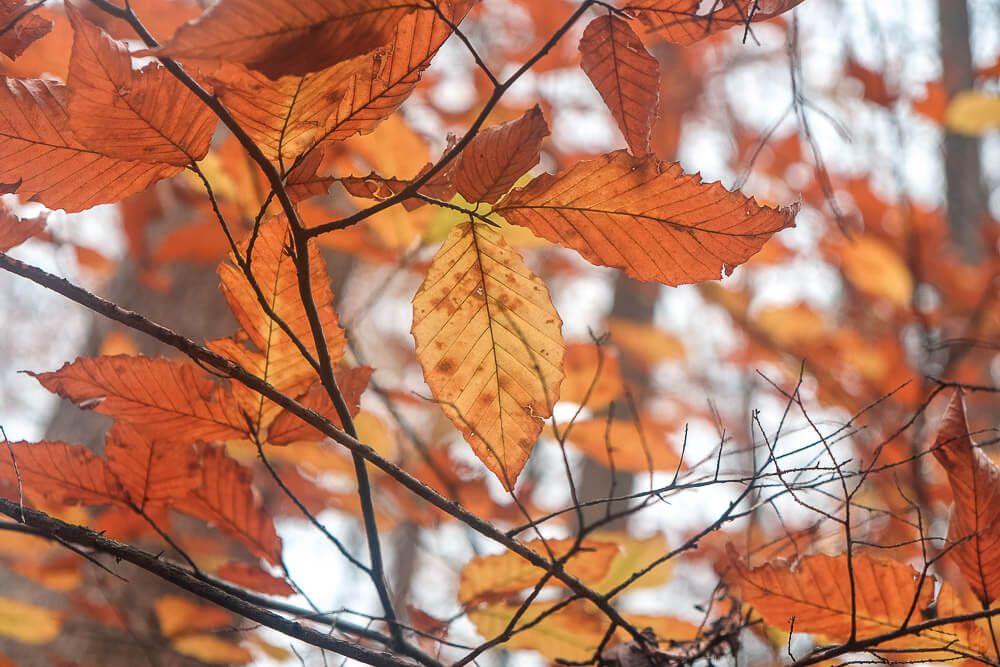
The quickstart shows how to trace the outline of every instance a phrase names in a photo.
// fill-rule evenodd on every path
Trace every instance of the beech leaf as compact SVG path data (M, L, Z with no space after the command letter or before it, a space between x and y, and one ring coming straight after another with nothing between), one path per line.
M105 449L108 466L122 484L131 502L142 509L148 504L164 504L184 496L201 485L201 472L196 450L191 441L183 439L184 434L178 434L173 438L152 439L137 429L123 422L117 422L108 434Z
M106 463L83 445L54 441L46 441L37 443L17 442L0 447L0 476L20 485L24 493L35 493L59 503L101 505L122 503L125 497L121 485Z
M666 41L682 45L690 45L715 33L737 26L746 26L751 23L769 20L797 6L803 0L714 0L707 2L700 0L626 0L621 8L628 12L637 14L648 30Z

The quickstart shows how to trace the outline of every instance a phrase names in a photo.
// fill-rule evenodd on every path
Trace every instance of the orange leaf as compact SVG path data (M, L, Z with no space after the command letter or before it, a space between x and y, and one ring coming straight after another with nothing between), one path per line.
M794 8L803 0L770 0L764 3L753 0L716 0L706 3L701 0L626 0L622 9L638 13L639 17L651 32L656 32L658 36L669 42L684 45L688 45L705 38L714 33L736 26L746 26L750 23L766 21ZM704 12L699 10L707 8Z
M641 157L651 152L651 131L658 111L659 95L659 62L647 52L641 41L626 21L610 15L595 18L587 27L580 42L581 66L600 94L626 139L630 151L634 156Z
M426 279L415 296L412 331L425 380L446 414L465 437L481 461L511 490L557 398L562 375L563 344L560 319L551 303L545 284L527 269L522 259L493 226L465 222L453 229L433 259Z
M544 572L510 551L497 555L476 557L462 569L458 591L458 601L465 606L488 600L501 600L525 589L534 587L544 576ZM564 564L566 571L588 585L600 581L608 572L620 549L615 543L596 540L584 540L574 554ZM549 539L545 545L538 539L525 545L546 558L563 558L576 544L575 537L556 540ZM548 583L553 586L557 581L551 578Z
M71 129L82 142L108 156L120 159L162 163L183 167L206 156L217 120L213 112L176 78L158 63L151 63L138 72L131 69L131 56L125 43L112 39L102 30L85 19L72 3L65 3L66 10L74 29L74 37L68 84L71 92L69 108Z
M232 624L232 617L230 613L218 606L196 602L182 595L163 595L154 602L154 609L159 625L161 634L166 637L173 637L193 631L210 630L225 627Z
M285 580L272 576L258 566L238 561L233 561L225 564L218 569L215 573L223 579L249 589L270 595L287 596L294 594L294 590Z
M74 402L83 409L92 409L140 427L146 436L172 438L181 432L188 441L211 441L244 437L248 423L238 409L231 395L206 377L204 372L192 363L155 358L118 355L109 357L79 358L56 371L37 374L31 373L46 389Z
M57 638L62 628L64 613L10 598L0 596L0 637L8 638L30 645L36 645L45 644Z
M719 183L702 183L698 175L684 175L679 164L661 162L652 156L636 158L621 150L578 164L560 175L544 174L508 195L496 209L500 215L548 240L576 250L592 263L620 268L636 279L674 285L717 279L751 257L776 231L792 226L797 206L776 209L759 205L751 198L727 191Z
M456 189L467 201L494 203L511 188L519 178L538 163L542 139L550 133L540 108L536 105L522 115L519 119L490 128L480 133L469 143L456 160L451 173L451 179Z
M225 454L223 447L211 445L201 448L202 458L203 480L200 487L175 503L175 508L183 512L214 524L246 546L251 553L273 564L279 563L281 556L281 542L276 533L273 520L264 510L251 484L251 475L250 471Z
M4 208L0 208L0 252L5 252L30 238L43 232L45 228L44 218L40 217L29 219L20 219L11 212Z
M7 28L0 36L0 52L12 60L16 58L32 43L50 32L53 27L53 22L34 13L22 16L27 8L27 0L0 0L0 26Z
M622 393L623 386L617 354L611 349L587 343L575 343L565 346L564 369L565 376L560 391L560 400L583 405L591 410L600 410Z
M0 90L0 193L17 193L32 200L40 201L50 208L61 208L71 212L83 210L99 204L114 202L144 189L156 181L179 172L181 168L146 162L126 161L110 157L79 141L71 131L66 85L49 80L5 78Z
M962 392L956 391L949 404L941 424L933 449L935 457L947 473L954 500L949 527L949 541L954 544L948 552L980 601L985 605L1000 597L1000 525L996 522L1000 513L1000 468L992 461L971 441Z
M192 634L176 638L171 643L173 647L179 654L193 658L200 663L226 665L243 664L250 663L253 659L252 654L238 644L211 634Z
M77 503L98 505L121 503L124 499L122 487L106 463L83 445L52 441L34 443L16 442L0 447L0 476L17 483L19 477L23 491L27 494L37 493L44 497L60 503L73 504Z
M181 27L168 42L157 49L156 54L173 58L221 62L241 63L274 79L287 75L301 75L320 70L383 46L391 39L394 27L414 9L414 4L395 0L320 0L304 3L293 0L221 0L196 20Z
M575 423L568 431L568 441L590 458L609 468L638 472L658 471L673 472L678 469L680 458L668 441L668 435L672 426L641 417L637 428L635 420L626 418L609 420L597 419Z
M196 449L191 442L183 439L152 439L123 422L117 422L108 434L105 449L109 469L120 479L130 500L141 509L148 504L163 504L185 496L201 485L201 473Z
M274 419L268 430L267 442L274 445L282 445L302 440L320 441L326 437L314 427L306 423L294 414L283 411ZM357 414L361 395L367 387L373 369L366 367L357 368L341 369L335 373L338 386L353 416ZM322 414L339 427L342 427L337 411L324 387L316 381L298 401L304 406Z

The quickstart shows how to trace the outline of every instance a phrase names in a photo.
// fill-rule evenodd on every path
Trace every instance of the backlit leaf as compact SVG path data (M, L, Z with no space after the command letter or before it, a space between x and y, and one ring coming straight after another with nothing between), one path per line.
M109 433L104 447L108 466L121 482L130 500L142 509L148 504L163 504L184 496L201 485L201 473L196 449L191 441L184 439L184 433L176 434L174 438L152 439L133 427L123 422L117 422Z
M528 626L522 631L518 632L501 645L508 649L534 649L550 660L558 659L573 662L589 662L593 657L607 630L607 621L589 610L585 601L575 601L539 621L540 617L553 607L554 602L536 602L529 605L526 612L520 617L515 627ZM502 603L468 611L468 615L480 635L490 640L504 631L521 605L516 603Z
M258 566L242 562L234 561L225 564L215 572L219 577L242 587L270 595L287 596L294 594L294 590L285 580L272 576Z
M115 202L144 189L157 180L177 173L180 168L159 164L116 159L82 143L72 133L68 110L69 100L66 86L51 80L5 78L0 86L0 193L16 193L26 198L39 201L50 208L80 211L99 204Z
M425 380L447 415L462 432L481 461L494 472L507 489L512 489L537 437L557 398L562 374L563 345L560 318L552 306L545 284L525 267L522 259L504 240L498 230L486 225L464 223L454 228L433 259L427 277L414 298L413 333Z
M637 422L627 414L612 419L596 419L576 422L568 431L567 440L590 458L609 468L640 473L652 471L675 472L678 468L681 459L671 443L670 435L675 425L658 422L642 414ZM628 411L627 405L618 405L615 413Z
M301 440L319 441L326 437L318 430L290 412L283 411L274 419L268 430L268 443L276 445L282 445ZM337 370L335 374L338 386L347 404L352 416L357 415L361 395L367 387L372 372L372 368L364 367ZM341 426L340 418L327 392L320 382L315 382L298 401L304 406L318 412L328 418L337 426Z
M34 443L16 442L0 447L0 476L16 483L18 479L25 494L38 494L57 502L71 504L77 503L98 505L120 503L124 500L122 487L105 462L82 445L51 441Z
M114 158L164 163L181 167L205 157L217 120L212 111L175 77L158 63L151 63L138 72L131 69L131 56L125 43L112 39L102 30L85 19L72 3L66 3L66 9L75 32L68 84L70 89L70 126L77 137L88 146Z
M451 180L457 190L467 201L494 203L513 186L515 182L538 162L542 139L550 133L540 108L536 105L516 120L493 127L481 132L469 143L456 160L450 174Z
M641 157L651 152L651 131L658 111L659 93L659 62L647 52L641 41L626 21L611 15L595 18L587 27L580 42L581 66L605 101L634 156Z
M36 645L45 644L59 636L62 625L63 617L62 613L39 606L6 597L0 597L0 636L15 640L27 644Z
M621 268L634 278L674 285L717 279L751 257L776 232L793 225L796 206L777 209L758 205L753 199L726 190L718 183L701 183L699 176L683 174L679 164L661 162L652 156L636 158L621 150L581 163L558 175L542 174L526 186L510 193L497 207L497 212L511 222L528 228L537 235L575 250L593 263Z
M1000 128L1000 96L972 90L961 92L948 103L945 120L948 127L952 132L975 136Z
M613 349L587 343L573 343L567 345L565 350L564 367L565 377L561 385L560 400L583 405L592 410L598 410L606 406L621 394L623 387L618 357Z
M986 605L1000 597L1000 525L996 522L1000 512L1000 468L975 445L970 437L963 396L960 391L956 391L949 404L939 429L933 448L934 456L946 471L954 500L949 527L949 539L952 543L947 556L953 560L980 601Z
M173 637L194 631L214 630L232 624L232 615L224 609L215 605L198 602L186 596L181 595L167 594L156 599L153 606L161 633L166 637Z
M16 20L17 22L0 35L0 52L12 60L17 58L32 43L50 32L53 26L51 21L33 12L25 16L21 16L29 7L28 0L0 0L0 27L6 27Z
M714 0L707 2L700 0L626 0L621 7L627 11L636 13L648 29L667 41L683 45L689 45L717 32L737 26L745 26L750 23L769 20L797 6L803 0Z
M4 252L18 245L26 240L43 232L45 228L43 218L25 219L20 219L12 212L4 208L0 208L0 252Z
M201 663L225 665L242 664L250 663L253 659L252 654L238 644L211 634L195 634L178 637L171 642L172 646L178 653L193 658Z
M286 75L300 75L320 70L385 45L391 38L395 27L414 7L413 3L395 0L221 0L198 19L183 26L156 53L174 58L208 61L240 63L274 78Z
M31 373L46 389L72 401L84 409L91 409L137 426L149 437L175 437L180 432L190 441L210 441L244 437L248 423L230 395L208 377L199 367L189 362L155 358L118 355L109 357L79 358L56 371L37 374Z

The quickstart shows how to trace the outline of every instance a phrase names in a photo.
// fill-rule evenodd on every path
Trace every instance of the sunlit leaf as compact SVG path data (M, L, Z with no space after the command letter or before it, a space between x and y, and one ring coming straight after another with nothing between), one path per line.
M6 597L0 597L0 636L15 640L27 644L35 645L46 644L59 636L63 621L63 613L32 604Z
M104 504L122 503L125 497L119 482L103 460L97 457L83 445L60 442L47 441L35 443L17 442L0 445L0 476L19 484L24 493L39 494L54 501L63 503Z
M623 9L636 13L649 30L666 41L684 45L689 45L717 32L737 26L747 26L752 23L769 20L797 6L803 0L714 0L707 2L700 0L625 0L622 4Z
M267 440L270 444L283 445L302 440L320 441L326 437L316 428L306 423L294 414L284 411L279 413L269 427ZM361 395L367 387L372 372L372 368L364 367L341 369L334 373L337 383L352 416L357 414ZM323 415L336 425L341 426L339 415L325 388L318 381L298 400L302 405Z
M109 432L105 446L105 454L108 466L121 482L131 502L142 508L149 504L163 504L182 497L200 486L202 477L196 450L192 442L182 437L153 439L123 422L118 422Z
M33 12L23 17L24 12L30 10L31 6L27 0L0 0L0 26L7 28L0 36L0 52L12 60L17 58L23 51L35 41L52 31L53 22Z

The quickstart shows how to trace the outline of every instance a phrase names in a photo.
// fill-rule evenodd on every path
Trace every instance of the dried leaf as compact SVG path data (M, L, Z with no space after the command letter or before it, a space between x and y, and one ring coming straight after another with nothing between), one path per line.
M284 411L279 413L269 427L267 441L274 445L283 445L302 440L319 441L327 437L314 427L306 423L294 414ZM352 416L357 415L361 395L367 387L373 369L366 367L357 368L341 369L334 373L337 383ZM339 415L326 390L318 381L298 400L302 405L323 415L338 427L342 427Z
M39 201L50 208L80 211L99 204L115 202L144 189L156 181L179 172L180 168L166 165L116 159L82 143L72 134L66 86L50 80L5 78L0 90L0 193L16 193L30 199Z
M16 482L19 478L23 492L27 494L36 493L55 502L70 504L76 503L97 505L121 503L125 500L121 485L104 461L96 456L83 445L52 441L35 443L16 442L0 447L0 477Z
M414 8L414 4L395 0L316 0L306 3L289 0L221 0L199 18L181 27L172 38L155 51L157 55L193 60L239 63L275 79L287 75L302 75L323 69L383 46L391 39L394 27Z
M479 133L465 148L456 160L449 176L458 192L469 202L479 202L494 203L510 189L519 178L539 162L541 141L550 133L540 108L536 105L516 120L493 127Z
M954 500L948 534L949 541L953 543L946 556L953 560L979 600L985 605L1000 597L1000 525L996 522L1000 513L1000 468L975 445L970 437L962 391L956 391L949 404L935 440L933 451L935 457L947 473Z
M684 175L678 163L664 163L651 156L636 159L624 151L616 151L591 161L583 161L560 175L544 174L509 194L495 209L510 222L526 227L537 235L576 251L595 264L618 267L636 279L674 285L717 279L751 257L776 231L792 226L797 206L777 209L759 206L754 200L725 190L719 183L702 183L697 175Z
M176 509L215 525L242 543L253 554L275 565L280 562L282 546L271 517L264 509L251 483L252 476L249 470L226 455L224 448L217 446L204 446L202 451L203 480L201 486L186 497L175 502Z
M105 450L108 466L121 482L131 502L143 509L148 504L165 504L182 497L200 486L202 477L196 449L190 440L175 438L153 439L123 422L117 422L108 434Z
M0 27L6 28L0 36L0 52L12 60L16 59L29 46L35 41L49 33L53 27L53 22L33 12L24 15L24 11L30 11L31 7L26 0L0 0Z
M790 10L802 2L802 0L715 0L707 3L700 0L626 0L621 9L637 14L648 30L666 41L683 45L689 45L713 34L737 26L747 26L751 23L766 21Z
M131 69L131 56L125 43L110 38L104 31L85 19L72 3L66 3L66 10L75 32L68 84L71 92L69 106L70 126L77 137L88 146L110 157L168 164L181 168L206 156L217 119L212 111L175 77L155 61L137 72Z
M467 223L455 227L435 256L425 280L415 296L412 331L426 382L445 412L464 435L481 461L511 490L557 397L562 375L563 344L560 319L550 301L545 285L526 268L521 257L504 240L498 230L486 225Z
M5 252L34 236L41 234L45 228L44 217L29 219L21 219L5 208L0 208L0 252Z
M611 15L595 18L586 28L580 42L581 66L600 94L623 134L633 156L641 157L651 152L651 131L658 112L659 96L659 62L646 49L627 21Z
M231 395L206 377L204 372L192 363L155 358L118 355L109 357L79 358L56 371L37 374L31 373L46 389L74 402L83 409L91 409L137 426L149 437L171 438L182 432L188 441L212 441L244 437L247 427L247 421L236 405Z

